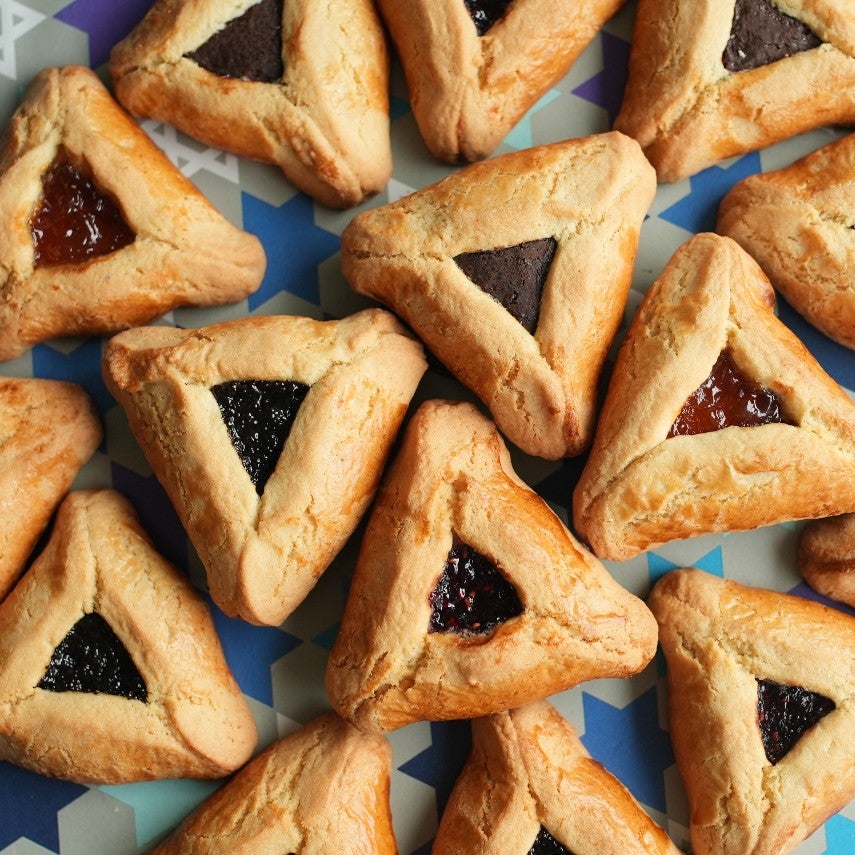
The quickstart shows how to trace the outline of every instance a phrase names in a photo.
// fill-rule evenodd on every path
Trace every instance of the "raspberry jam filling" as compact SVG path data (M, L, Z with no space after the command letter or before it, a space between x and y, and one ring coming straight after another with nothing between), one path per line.
M475 25L478 36L482 36L503 17L513 0L464 0L465 6Z
M804 733L837 707L832 700L822 695L797 686L789 686L766 679L757 679L758 690L757 709L757 719L765 752L768 759L774 766L789 752Z
M224 382L211 388L231 440L243 465L255 486L257 494L261 496L269 479L275 468L300 407L309 389L308 385L294 381L247 380Z
M788 423L783 415L780 402L773 392L744 376L738 369L726 349L719 356L708 378L686 401L669 431L668 436L691 435L714 431L730 426L749 427L775 423Z
M59 158L42 177L43 193L41 201L30 219L30 226L34 244L34 264L36 268L68 264L79 264L113 252L133 242L135 237L116 202L99 190L91 179L69 161Z
M451 632L462 635L486 634L500 624L522 613L523 607L514 587L506 580L493 562L470 546L455 538L443 571L429 599L432 611L429 632Z
M127 650L105 619L95 611L86 614L77 621L54 651L47 668L36 687L55 692L80 692L115 695L133 700L147 702L147 689L144 681Z
M573 855L573 853L557 841L542 825L528 854L529 855Z

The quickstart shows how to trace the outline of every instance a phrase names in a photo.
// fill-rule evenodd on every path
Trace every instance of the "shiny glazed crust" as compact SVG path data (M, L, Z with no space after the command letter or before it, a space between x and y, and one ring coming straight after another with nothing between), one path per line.
M33 344L57 336L107 334L144 322L182 305L205 306L236 302L259 288L267 262L259 239L231 225L181 174L130 117L115 102L94 73L85 68L72 66L61 69L47 69L37 74L10 123L0 146L0 246L0 359L12 359ZM136 239L128 246L82 264L35 267L31 219L43 195L42 178L62 149L75 165L86 165L100 190L117 202Z
M252 714L226 663L208 608L188 580L155 551L127 500L112 490L72 492L60 507L53 533L45 550L0 607L0 757L43 774L88 783L116 783L178 777L218 778L235 770L247 760L256 744L256 730ZM51 691L37 687L58 644L85 613L100 613L121 640L147 685L147 702L106 694Z
M162 327L135 328L112 339L106 347L103 366L106 383L127 414L132 431L172 501L206 569L212 597L224 611L255 623L277 625L300 603L352 533L375 493L387 454L426 365L421 347L389 313L373 308L339 321L321 322L302 317L274 316L243 318L194 331ZM312 386L303 401L281 456L260 498L234 447L210 387L230 380L293 380Z
M735 185L721 203L717 231L734 239L757 260L774 285L793 307L824 333L846 347L855 349L855 134L816 150L785 169L747 178Z
M402 61L414 115L427 148L437 157L452 164L481 159L492 153L522 116L566 72L605 23L623 4L625 0L514 0L504 17L481 37L461 0L414 0L405 4L394 0L379 0L378 5Z
M360 729L377 732L395 729L413 721L467 718L505 710L549 695L595 677L628 676L644 668L656 649L655 623L643 603L614 581L600 562L579 546L549 506L514 474L506 447L493 424L471 404L429 401L421 406L407 427L401 449L377 497L362 544L344 614L327 670L327 688L333 707ZM443 571L455 535L496 564L518 593L524 611L483 636L429 631L431 608L429 599Z
M785 855L855 796L855 777L851 774L855 757L851 737L855 716L855 619L835 610L794 596L744 586L693 569L670 572L655 586L648 602L659 622L661 643L667 660L670 702L669 725L674 751L689 797L691 842L694 855ZM821 693L835 702L836 708L807 731L775 766L767 760L757 723L758 679L767 679Z
M590 757L573 728L547 701L538 701L523 707L472 721L473 748L444 811L431 855L528 855L541 825L571 853L597 852L601 855L681 855L662 829L654 823L619 780Z
M700 233L679 248L646 296L619 351L588 462L573 495L575 528L600 558L624 559L667 541L717 532L746 530L787 520L827 516L855 509L855 405L772 312L773 290L757 264L731 239ZM732 427L692 436L666 437L686 399L703 383L722 350L727 347L741 372L777 394L789 423L746 428Z
M329 207L349 207L385 187L392 170L389 128L388 75L389 60L384 34L371 0L347 0L335 3L312 0L290 0L284 4L282 41L285 72L281 81L270 83L222 77L206 70L184 55L197 49L228 22L241 15L258 0L159 0L136 28L113 48L109 65L117 97L134 115L163 119L204 143L239 155L278 165L294 185Z
M678 181L728 157L763 148L794 135L825 125L855 123L855 12L849 0L775 0L776 7L806 23L823 42L821 46L748 71L733 72L724 67L722 56L730 34L736 0L640 0L634 29L628 83L615 128L638 139L662 182Z
M47 526L54 510L70 487L78 472L95 451L103 438L100 419L89 396L78 385L59 381L23 378L0 378L0 601L6 596L22 570L41 533Z
M448 368L486 404L499 427L511 441L530 454L555 459L580 453L590 443L594 427L598 380L609 347L620 322L630 286L640 227L655 192L655 175L634 141L614 132L530 149L474 164L432 186L354 218L342 235L342 269L354 290L384 302L400 315ZM539 323L533 336L499 303L471 281L453 259L459 253L502 248L552 236L558 244L543 292Z
M811 587L823 595L855 608L855 514L847 514L827 519L812 521L805 526L800 537L798 556L799 571Z
M174 834L154 850L151 855L250 855L262 852L298 852L302 855L327 855L333 851L357 855L397 855L389 802L391 750L384 736L362 734L332 713L318 717L299 730L270 746L180 825Z

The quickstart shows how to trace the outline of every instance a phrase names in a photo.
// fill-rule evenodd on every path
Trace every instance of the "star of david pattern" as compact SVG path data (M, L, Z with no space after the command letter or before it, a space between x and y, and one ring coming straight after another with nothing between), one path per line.
M159 121L141 123L150 137L229 219L261 238L270 264L259 292L235 306L171 312L161 322L190 327L241 316L286 313L338 319L368 304L350 291L339 270L339 235L355 213L397 199L448 174L453 168L432 160L421 141L408 103L402 74L396 66L391 81L391 125L394 171L386 190L351 211L330 211L293 189L275 168L248 162L200 144ZM52 780L0 762L0 855L139 855L154 844L220 785L216 782L168 781L97 787ZM280 627L254 627L226 616L210 603L227 660L254 712L263 745L293 730L329 707L323 686L326 661L338 628L358 544L356 536L336 559L301 607ZM572 720L589 752L615 774L683 849L688 845L688 814L664 719L664 662L660 655L643 673L627 680L594 680L552 699L560 712ZM78 478L75 487L113 486L130 497L158 549L202 586L205 575L167 498L130 436L123 415L101 381L101 340L48 341L1 367L5 374L75 380L91 393L106 425L104 444ZM75 62L104 73L111 46L126 35L151 6L153 0L0 0L0 119L5 124L31 76L43 66ZM607 25L565 77L545 93L503 143L500 152L608 130L619 109L627 71L634 7L632 2ZM605 562L617 580L642 598L664 573L689 565L739 581L820 599L801 582L794 565L798 525L782 525L754 532L673 543L625 562ZM778 168L842 133L838 130L822 130L719 165L675 185L661 187L644 226L630 306L634 306L677 246L693 232L712 229L718 201L734 182L754 172ZM391 799L401 855L428 855L439 817L470 746L469 722L419 723L390 734L395 761ZM545 497L566 523L572 489L585 460L548 463L515 456L518 472ZM855 360L850 352L824 337L782 302L778 313L841 385L855 391ZM851 855L855 850L855 802L827 822L796 850L797 855ZM428 376L429 389L449 389L454 383L439 366Z

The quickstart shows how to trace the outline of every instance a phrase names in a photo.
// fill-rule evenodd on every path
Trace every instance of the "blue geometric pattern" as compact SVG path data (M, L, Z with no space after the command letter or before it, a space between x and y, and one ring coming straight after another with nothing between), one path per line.
M825 826L826 843L827 847L822 855L853 855L855 851L855 822L839 814L829 819Z
M87 33L89 37L89 66L96 69L108 60L113 45L126 36L153 4L153 0L124 0L120 3L113 4L110 15L103 14L103 5L101 0L76 0L56 14L56 18Z
M630 43L603 30L600 36L603 55L603 70L572 90L574 94L606 109L609 120L609 126L613 124L620 110L628 73L630 49Z
M35 345L32 350L33 370L34 376L50 379L76 382L87 391L100 411L104 414L115 406L115 402L103 382L101 367L102 343L100 339L91 338L84 340L68 354L62 352L47 344Z
M692 563L692 566L719 577L724 577L722 553L721 547L716 547ZM665 574L682 566L674 563L651 551L646 556L651 587Z

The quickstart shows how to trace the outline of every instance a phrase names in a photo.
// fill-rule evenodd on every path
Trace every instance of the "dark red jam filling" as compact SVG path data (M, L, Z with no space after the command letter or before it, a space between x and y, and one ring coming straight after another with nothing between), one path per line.
M557 246L556 240L552 237L531 241L505 248L459 254L453 259L471 281L501 304L530 334L535 332L539 317L542 294Z
M503 17L513 0L464 0L465 6L475 25L478 35L482 36Z
M804 733L835 709L836 705L832 700L818 693L812 692L800 687L784 685L767 679L758 679L757 719L765 752L768 759L774 766L789 752Z
M529 855L574 855L571 851L558 842L542 825L528 854Z
M38 684L38 688L56 692L82 692L114 695L143 702L147 702L147 689L144 681L127 650L104 618L95 612L86 614L76 622L54 651L45 673Z
M451 632L463 635L486 634L500 624L522 613L523 607L514 587L507 581L493 562L481 553L455 538L442 573L429 599L432 611L429 632Z
M749 427L775 423L786 423L779 400L773 392L744 376L738 369L728 351L723 351L718 358L707 380L688 398L669 431L668 436L691 435L714 431L730 426Z
M211 36L206 42L185 56L209 72L222 77L269 83L280 81L284 74L284 65L282 57L282 32L283 0L262 0L238 17L227 23L225 27Z
M753 69L819 46L823 42L808 26L801 21L788 15L766 0L737 0L735 7L731 33L722 58L725 68L735 72Z
M263 494L266 484L275 468L300 407L309 389L308 385L294 381L274 381L248 380L221 383L211 388L232 442L259 495Z
M34 244L34 263L36 268L54 265L77 264L111 253L132 243L135 237L116 202L99 190L92 181L70 162L61 159L56 161L42 178L43 190L42 200L29 221Z

